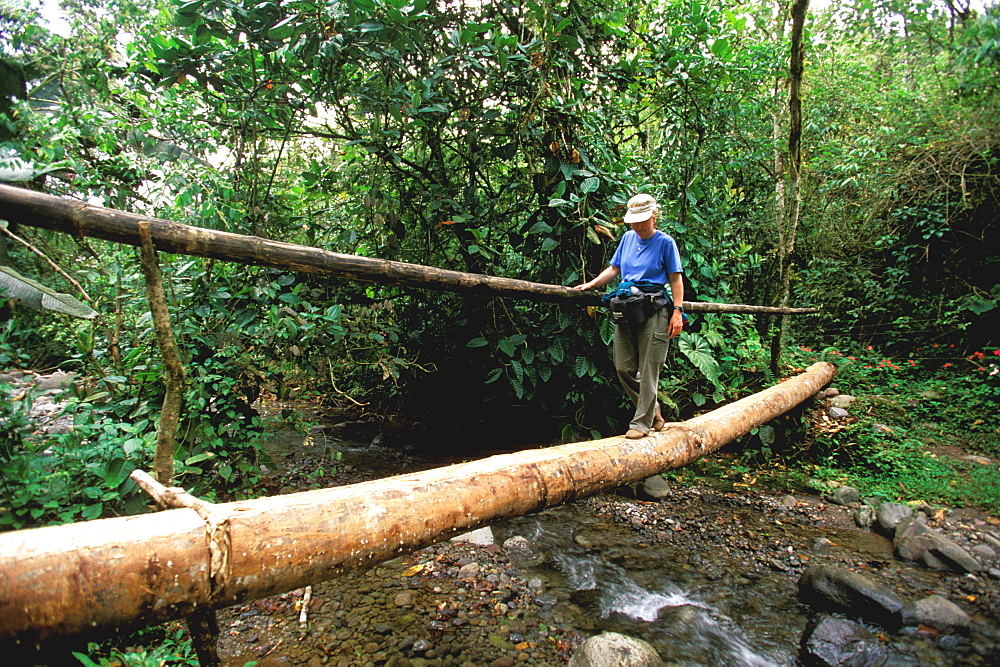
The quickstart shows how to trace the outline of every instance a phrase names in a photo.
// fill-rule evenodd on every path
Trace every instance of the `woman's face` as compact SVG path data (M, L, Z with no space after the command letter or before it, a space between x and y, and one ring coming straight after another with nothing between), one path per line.
M629 223L632 230L633 230L643 239L649 238L655 230L659 212L656 209L647 220L641 222Z

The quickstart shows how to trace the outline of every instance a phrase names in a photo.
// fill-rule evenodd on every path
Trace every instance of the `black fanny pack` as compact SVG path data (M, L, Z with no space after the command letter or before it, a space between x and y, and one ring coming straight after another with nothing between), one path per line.
M631 331L636 332L657 312L669 304L663 290L655 292L642 292L638 294L616 295L609 300L608 305L612 320L618 325L627 327Z

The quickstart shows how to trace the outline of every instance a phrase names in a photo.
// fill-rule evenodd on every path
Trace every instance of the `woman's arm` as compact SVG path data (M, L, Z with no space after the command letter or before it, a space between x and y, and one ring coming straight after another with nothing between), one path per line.
M675 337L680 334L683 327L683 285L682 272L670 273L668 277L672 299L672 313L669 319L668 328L668 333L671 338Z
M575 289L582 290L588 290L603 287L620 275L620 268L610 265L591 281L575 286Z

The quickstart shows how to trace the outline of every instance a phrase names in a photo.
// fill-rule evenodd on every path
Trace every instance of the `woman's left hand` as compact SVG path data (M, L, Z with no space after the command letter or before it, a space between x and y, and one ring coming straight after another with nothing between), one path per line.
M680 334L683 328L683 318L682 311L675 309L669 321L668 328L668 334L670 338L674 338Z

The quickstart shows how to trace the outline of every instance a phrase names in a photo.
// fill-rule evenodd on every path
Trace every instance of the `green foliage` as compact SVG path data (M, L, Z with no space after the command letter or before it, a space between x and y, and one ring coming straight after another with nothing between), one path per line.
M145 499L128 475L136 468L148 463L155 435L149 432L149 418L123 424L105 407L99 408L89 399L74 399L67 402L63 413L73 415L73 428L68 434L45 436L31 434L33 427L28 416L31 398L27 391L19 400L11 399L9 389L0 388L0 422L9 440L0 455L0 486L3 490L4 501L0 518L0 528L15 528L97 518L113 514L133 514L143 506Z
M843 10L842 23L832 28L809 93L811 108L806 120L806 142L815 145L804 173L818 196L805 204L804 224L798 245L801 256L795 291L798 303L819 306L823 313L795 319L796 329L816 341L816 332L826 332L822 343L838 345L850 340L886 348L905 349L961 336L971 348L990 344L989 330L996 331L995 256L998 199L994 185L997 166L996 86L984 79L995 79L996 64L990 56L996 20L995 6L981 17L930 3L862 3ZM904 62L910 85L896 85Z
M92 643L88 644L86 653L73 651L73 654L83 667L173 667L185 665L196 667L199 663L190 639L181 627L177 627L176 622L164 626L141 631L128 640L134 640L145 647L126 647L121 638L113 643L117 645Z
M825 411L791 413L757 430L736 446L740 465L752 467L756 477L767 478L779 488L798 487L808 478L848 483L860 489L863 494L896 501L924 500L929 502L980 507L992 512L1000 511L996 461L987 465L963 458L966 452L997 457L996 437L1000 424L995 408L1000 392L1000 351L993 348L962 356L949 346L915 349L902 360L893 359L866 345L849 355L832 348L817 352L800 345L790 357L803 366L824 359L838 364L837 388L856 397L848 418L834 421L825 416Z
M6 322L0 322L0 367L7 368L15 368L19 367L30 359L30 356L19 344L25 340L14 333L14 320L9 320Z
M70 7L71 39L55 38L28 11L5 14L0 25L0 162L31 187L191 224L349 253L571 286L604 269L615 246L623 202L638 190L653 193L663 205L661 227L678 240L691 282L704 300L768 304L776 292L775 159L783 150L780 83L788 60L782 22L765 5L717 6L677 0L648 5L543 0L479 5L372 1L261 3L223 0L160 3L102 0ZM800 339L841 362L841 379L856 390L892 392L916 388L932 370L943 380L968 358L945 359L933 344L976 350L994 345L1000 288L996 284L996 10L961 17L934 3L857 3L814 18L808 31L802 217L793 272L794 305L818 305L822 312L792 320ZM403 414L460 431L473 426L514 441L572 440L617 431L628 408L613 379L607 318L574 308L437 294L163 256L171 313L189 378L177 455L179 481L205 493L244 494L255 483L265 426L255 406L265 396L365 403L370 412ZM69 324L18 310L0 328L0 363L19 366L75 365L105 384L115 408L81 416L81 440L58 455L108 469L113 464L112 443L148 441L163 388L134 252L97 241L82 247L69 237L19 229L93 295L106 327ZM704 315L700 333L683 333L662 376L660 398L676 416L686 416L775 382L767 368L766 323L746 316ZM752 435L770 460L782 460L800 428L781 422ZM46 265L14 248L11 263L67 292ZM963 396L986 391L953 373ZM803 366L817 356L797 349L785 361ZM523 427L516 437L497 425ZM887 352L871 359L869 344Z
M850 483L864 494L895 501L921 500L952 505L980 507L991 512L1000 511L1000 496L995 481L997 464L986 467L933 451L925 438L915 438L902 426L890 434L880 434L874 427L874 420L862 419L842 431L817 437L813 444L816 477Z

